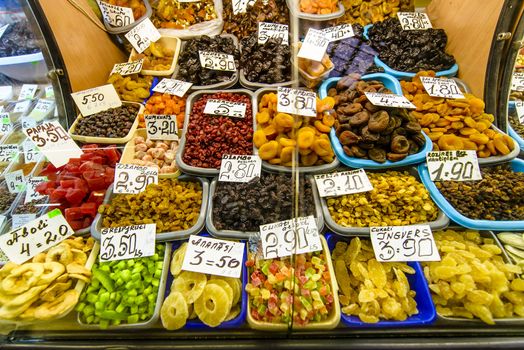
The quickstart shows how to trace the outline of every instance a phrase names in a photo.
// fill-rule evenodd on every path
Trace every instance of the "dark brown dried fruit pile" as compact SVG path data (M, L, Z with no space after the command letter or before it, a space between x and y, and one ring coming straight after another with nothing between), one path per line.
M4 183L0 189L0 214L4 212L9 209L9 208L15 199L17 195L16 193L10 193L7 187Z
M520 123L520 122L517 116L513 115L510 115L509 117L509 121L511 126L516 133L523 138L524 138L524 124Z
M133 104L128 104L113 108L87 116L81 116L73 133L77 135L96 137L121 138L127 136L136 118L139 107Z

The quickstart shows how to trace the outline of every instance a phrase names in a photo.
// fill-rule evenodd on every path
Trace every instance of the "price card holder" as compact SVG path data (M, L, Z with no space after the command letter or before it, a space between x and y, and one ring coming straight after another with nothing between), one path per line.
M524 73L513 72L511 90L520 91L524 91Z
M340 25L323 29L322 32L324 35L329 41L329 42L333 42L349 38L354 36L354 32L351 24L344 24Z
M357 193L366 192L373 190L373 187L363 168L357 170L347 171L327 174L315 175L315 179L318 190L321 197L338 196Z
M10 261L19 264L23 263L39 253L44 251L51 247L56 245L68 237L74 234L74 232L65 219L59 209L55 209L30 222L25 225L0 236L0 249L6 254Z
M127 26L135 22L132 9L128 7L123 7L109 4L109 3L100 0L96 0L100 9L105 22L115 27L120 27Z
M271 38L282 39L281 45L289 45L289 29L288 25L275 23L259 22L258 25L258 44L264 44Z
M150 115L145 115L144 118L145 119L147 136L150 140L179 140L177 122L176 115L158 115L152 114Z
M372 244L376 259L381 262L396 262L419 261L440 261L440 256L434 240L431 228L427 225L415 225L411 226L370 227L370 235Z
M36 120L27 116L24 116L20 118L22 129L33 128L31 127L36 127L37 123Z
M38 85L36 84L23 84L19 94L18 100L29 100L34 98L35 94L38 89Z
M50 85L45 87L45 98L48 99L54 99L55 97L54 93L54 89L52 85Z
M5 134L12 130L12 125L11 120L9 114L10 113L0 113L1 122L0 127L0 132L1 134Z
M48 180L47 177L43 176L40 176L36 177L27 177L26 180L26 184L25 195L24 204L30 203L30 202L41 199L47 197L44 195L42 195L35 190L37 186L38 185L43 182L45 182Z
M18 154L19 150L19 148L17 144L2 144L4 145L0 145L0 163L3 163L12 161L14 157Z
M398 12L397 15L403 30L424 30L431 29L432 27L431 21L426 13L416 12Z
M71 95L82 115L87 116L112 108L120 107L122 103L113 85L111 84L108 84L101 86L73 93Z
M313 216L307 216L260 226L260 237L262 244L263 255L264 259L269 259L288 256L295 254L300 254L322 250L322 246L320 240L316 222Z
M248 182L257 177L261 177L261 158L255 155L224 155L222 158L218 180L221 182Z
M455 151L447 151L427 152L426 159L429 174L432 181L464 181L481 180L482 176L480 170L476 153L474 150L459 150Z
M317 116L316 109L316 95L314 92L302 90L283 87L277 87L277 111L279 112L292 114L313 117Z
M55 101L51 100L43 99L39 99L36 105L30 113L28 117L35 119L37 121L41 120L48 115L55 107Z
M177 96L182 98L193 84L189 82L186 82L174 79L164 78L153 88L153 91L161 93L165 93Z
M426 77L422 76L420 78L423 85L426 91L430 96L435 97L451 98L460 99L464 99L465 97L460 90L456 82L452 79L438 78L430 77Z
M524 124L524 101L515 101L515 105L517 113L517 116L521 124Z
M128 32L125 36L137 52L141 53L149 47L152 42L158 41L161 37L161 35L149 18L147 18L141 22Z
M11 227L13 228L17 228L23 226L37 218L37 214L31 213L27 213L29 214L13 214L12 217L12 222Z
M24 163L29 163L38 161L42 155L36 148L35 144L30 140L27 140L22 143L23 152L24 156Z
M102 229L101 234L101 242L99 258L101 262L123 260L150 256L154 255L155 251L156 224L144 224L140 225L136 225Z
M26 113L29 108L31 104L31 100L23 100L23 101L16 103L12 111L12 113Z
M2 101L11 100L13 97L13 86L9 85L10 86L0 86L0 101Z
M204 114L225 116L239 118L244 118L245 116L247 106L245 103L228 101L215 99L208 99L205 106L204 110Z
M137 166L137 165L117 163L115 169L115 179L113 185L113 192L120 194L137 194L145 190L148 185L153 183L158 185L158 168L156 167Z
M235 72L237 68L235 63L234 56L228 54L215 52L203 51L199 51L199 59L201 67L212 70L228 71Z
M114 65L110 75L115 74L119 74L123 76L139 73L141 72L143 65L144 60L143 58L137 61L121 63L118 63Z
M16 171L8 173L5 176L5 181L8 189L10 193L16 193L23 192L25 189L26 183L24 175L22 169Z
M7 29L9 25L10 24L7 24L1 27L0 28L0 38L1 38Z
M232 1L233 15L236 15L241 13L245 13L247 9L247 7L250 2L250 0L231 0ZM225 0L228 1L230 1L229 0Z
M373 105L378 106L388 107L405 108L414 109L417 107L409 101L406 97L400 95L383 93L365 92L365 94L368 99Z
M321 61L324 55L329 44L329 40L325 37L322 31L310 28L307 33L297 55L299 58L303 58L308 59L319 62Z

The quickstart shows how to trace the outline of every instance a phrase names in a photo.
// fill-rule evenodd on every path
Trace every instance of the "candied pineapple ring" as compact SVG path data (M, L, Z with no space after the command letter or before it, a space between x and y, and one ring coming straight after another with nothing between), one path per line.
M180 274L187 247L187 241L180 246L180 247L174 254L171 263L170 267L170 271L173 276L177 276Z
M228 297L227 292L220 286L212 284L206 285L202 294L194 303L194 309L200 320L207 325L211 327L215 327L221 324L227 317L231 308L231 301Z
M188 306L182 293L176 291L171 293L165 300L162 306L161 311L161 318L163 326L168 330L176 330L182 328L186 323L187 318L189 317L189 313Z
M204 290L207 283L207 279L205 274L187 271L184 271L175 278L173 285L174 289L181 292L185 299L188 304L195 302L200 296Z

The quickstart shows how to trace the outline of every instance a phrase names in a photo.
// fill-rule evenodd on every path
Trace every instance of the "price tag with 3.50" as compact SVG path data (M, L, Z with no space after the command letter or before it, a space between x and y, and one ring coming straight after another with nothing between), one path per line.
M258 25L258 44L263 44L267 42L271 38L281 39L281 45L289 45L289 32L288 25L284 24L275 23L259 22Z
M244 118L245 116L247 106L246 103L228 101L224 100L212 99L208 99L205 106L204 110L204 114L225 116L239 118Z
M366 96L371 103L376 106L390 107L401 108L407 108L414 109L417 107L410 102L407 98L401 95L383 93L369 92L365 92Z
M135 22L132 8L113 5L100 0L96 0L100 9L105 22L115 27L121 27L129 25Z
M24 202L26 204L36 200L38 200L47 197L44 195L42 195L35 190L38 185L43 182L47 182L47 177L43 176L39 176L37 177L27 177L26 180L26 190Z
M115 74L119 74L123 76L139 73L141 72L143 65L144 60L142 57L142 59L135 61L122 63L118 63L114 65L110 75Z
M161 37L161 35L149 18L147 18L141 22L128 32L125 36L137 52L141 53L149 47L152 42L158 41Z
M458 86L456 82L452 79L441 78L427 77L421 76L420 78L423 85L428 94L433 97L453 98L457 99L461 99L465 98Z
M127 164L117 163L115 169L115 178L113 188L113 193L126 194L137 194L145 190L149 184L158 184L158 167L150 167Z
M325 37L322 31L310 28L307 33L297 55L298 57L308 59L319 62L321 61L325 53L330 41Z
M432 28L431 21L426 13L414 12L398 12L397 15L403 30L426 30Z
M152 140L179 140L178 131L176 115L157 115L153 114L151 115L145 115L144 117L146 125L146 130L148 138Z
M0 127L0 134L5 134L11 130L12 129L12 125L9 113L0 113L1 122Z
M354 36L354 33L351 24L342 24L340 25L326 28L322 30L322 31L324 35L329 41L329 42L333 42L349 38Z
M480 170L477 157L475 150L457 150L453 151L445 151L427 152L426 159L429 174L432 181L464 181L481 180L482 176Z
M237 68L235 63L234 56L229 54L223 53L204 51L199 51L199 59L201 67L212 70L229 71L235 72Z
M71 94L72 97L83 116L88 116L111 108L120 107L122 103L113 85L111 84L108 84L90 89L77 92Z
M351 194L372 191L373 187L363 169L355 170L325 174L315 175L315 180L319 193L320 197L339 196L346 194Z
M314 92L302 90L283 87L278 87L277 92L277 112L314 117L317 115L316 110L316 95Z
M99 258L101 262L106 261L112 261L130 259L150 256L154 255L155 251L156 224L146 224L108 228L101 229L101 242Z
M261 176L261 160L259 156L255 155L223 155L219 174L218 181L223 182L250 182L253 178Z
M153 91L161 93L166 93L171 95L175 95L179 97L183 97L192 85L192 83L178 80L174 79L164 78L153 88Z

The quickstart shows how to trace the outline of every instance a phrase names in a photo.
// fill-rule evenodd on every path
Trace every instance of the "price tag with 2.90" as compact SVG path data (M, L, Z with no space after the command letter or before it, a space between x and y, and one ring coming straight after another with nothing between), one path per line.
M229 71L235 72L237 68L235 63L234 56L229 54L223 53L204 51L199 51L199 59L201 67L212 70Z
M122 103L113 85L111 84L108 84L101 86L73 93L71 95L80 112L83 116L88 116L111 108L120 107Z
M320 197L339 196L346 194L351 194L371 191L373 187L363 169L325 174L315 175L315 180L319 193Z
M115 169L115 178L113 188L113 193L126 194L137 194L145 190L149 184L158 184L158 168L154 167L138 166L139 165L117 163Z
M283 87L278 87L277 92L277 112L314 117L317 115L316 108L316 95L314 92L302 90Z
M453 79L439 78L421 76L420 78L423 85L428 94L433 97L438 97L460 99L466 98L465 97L460 90L457 84Z
M482 176L480 170L477 157L475 150L457 150L453 151L443 151L427 152L426 159L429 174L432 181L464 181L481 180Z
M148 138L152 140L179 140L177 122L176 115L160 115L152 114L150 115L145 115L144 117L146 125L146 130Z
M219 174L218 181L223 182L250 182L253 178L261 176L261 160L259 156L255 155L223 155Z
M156 224L146 224L107 228L102 229L100 241L101 241L100 252L99 258L101 262L106 261L110 261L130 259L150 256L154 255L155 251Z
M431 29L432 27L431 21L426 13L416 12L397 12L397 16L401 24L402 30L424 30Z

